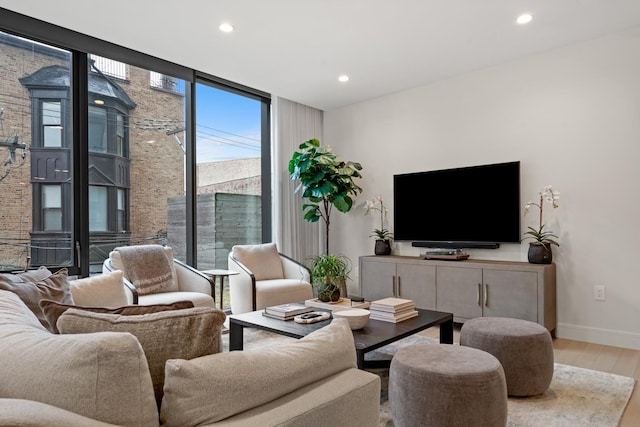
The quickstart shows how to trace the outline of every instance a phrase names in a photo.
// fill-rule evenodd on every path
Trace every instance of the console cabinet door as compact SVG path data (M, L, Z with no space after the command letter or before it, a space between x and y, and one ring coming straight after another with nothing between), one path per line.
M420 265L400 262L396 264L397 282L397 297L407 299L413 300L417 308L432 310L436 310L436 266Z
M373 260L363 259L360 263L360 269L359 273L360 277L361 296L367 301L372 301L389 297L395 296L395 286L396 266L395 262L381 262Z
M538 322L538 280L536 272L520 271L511 271L488 269L483 269L484 292L483 301L483 315L515 318Z
M436 277L436 306L438 311L450 312L454 314L454 321L458 322L482 316L482 269L474 268L453 267L437 266Z

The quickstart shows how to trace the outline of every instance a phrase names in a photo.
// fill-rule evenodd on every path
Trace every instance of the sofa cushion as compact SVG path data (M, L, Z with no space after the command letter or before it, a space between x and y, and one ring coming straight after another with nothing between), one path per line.
M105 307L80 306L76 304L64 304L49 300L41 300L39 304L48 322L53 328L53 333L59 333L57 326L57 320L67 310L73 308L86 311L101 313L107 313L125 315L138 315L170 310L174 310L191 308L195 305L190 301L181 301L169 304L143 305L127 305L113 308Z
M176 270L175 268L174 261L173 252L171 247L163 247L164 251L171 267L172 275L173 280L167 283L166 286L162 287L161 292L175 292L180 290L179 288ZM131 281L131 279L127 276L121 255L118 250L110 251L109 257L111 262L111 267L114 269L123 271L125 280Z
M25 427L39 427L43 426L50 427L119 427L113 424L104 423L54 406L39 402L23 399L6 399L0 398L0 426Z
M0 398L28 399L44 403L97 420L107 423L125 426L158 426L158 413L147 361L137 339L130 334L109 332L94 334L70 335L58 335L49 333L16 294L0 290L0 378Z
M269 402L300 388L347 369L356 367L356 355L352 332L346 319L335 319L328 325L294 342L274 347L224 353L198 358L189 361L175 359L166 361L164 396L161 408L161 421L165 427L178 426L182 427L207 425Z
M67 310L58 318L57 326L61 334L70 334L105 331L128 332L138 338L147 359L157 402L159 406L162 396L166 360L174 358L189 359L215 353L221 351L221 327L226 317L224 313L218 309L197 307L188 309L174 310L131 316L105 313L96 313L72 308Z
M123 279L123 272L119 270L115 270L110 272L70 281L70 290L75 305L90 306L119 307L127 304L127 296L124 288Z
M256 280L280 279L284 278L284 274L281 260L275 243L264 243L266 244L248 245L237 245L233 246L232 250L235 258L251 270Z
M18 277L18 281L0 281L0 290L10 291L16 294L36 316L47 329L53 332L53 328L48 322L39 306L40 300L45 299L56 301L68 304L74 303L70 290L67 268L63 268L52 274L46 268L37 270L35 273L31 272L26 275L24 273ZM28 280L22 280L26 277L37 280L32 281ZM49 275L44 276L48 271Z

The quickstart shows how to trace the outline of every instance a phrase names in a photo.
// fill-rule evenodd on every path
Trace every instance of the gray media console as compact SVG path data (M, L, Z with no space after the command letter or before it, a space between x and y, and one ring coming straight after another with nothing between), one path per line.
M455 322L462 323L469 319L484 316L510 317L528 320L541 324L553 333L556 327L556 264L532 264L525 262L479 260L425 260L420 257L398 256L360 256L359 261L359 285L360 295L368 301L394 296L400 298L412 299L418 308L442 311L453 313Z

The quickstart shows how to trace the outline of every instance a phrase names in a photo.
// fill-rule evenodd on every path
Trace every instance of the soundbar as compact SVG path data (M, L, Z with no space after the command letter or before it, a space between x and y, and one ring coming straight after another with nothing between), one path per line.
M496 242L484 242L462 241L415 241L411 243L413 247L423 247L444 248L467 249L495 249L499 248L500 244Z

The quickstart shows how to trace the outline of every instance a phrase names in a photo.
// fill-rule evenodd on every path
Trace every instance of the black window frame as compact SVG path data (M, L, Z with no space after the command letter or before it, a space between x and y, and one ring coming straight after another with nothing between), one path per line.
M95 54L184 80L185 86L186 109L185 113L186 125L185 145L186 151L186 226L187 264L195 266L197 249L196 226L197 222L195 204L196 195L195 122L195 83L202 82L260 100L262 107L261 113L262 143L261 155L262 189L262 242L271 241L271 207L272 203L271 190L271 95L265 92L164 60L87 35L80 33L0 7L0 31L34 40L72 52L72 85L69 100L72 104L72 117L64 118L63 141L88 141L88 106L90 101L87 70L90 61L89 54ZM73 194L73 222L72 227L76 250L73 266L66 266L72 275L89 276L88 163L89 149L74 142L71 153L72 185L63 185L63 192L66 186ZM33 205L41 211L40 201Z
M38 195L40 199L41 207L38 212L40 213L41 228L38 230L45 232L60 232L64 231L66 211L64 208L64 195L65 193L64 184L60 183L48 183L39 185ZM56 207L51 207L45 206L44 199L45 189L57 187L60 192L60 205ZM55 211L59 213L60 219L60 228L47 228L47 211Z
M38 102L37 105L39 110L39 114L38 118L40 125L41 138L38 138L42 148L64 148L66 144L64 130L64 113L65 103L63 99L54 99L38 98ZM59 122L56 124L45 124L45 111L44 104L47 103L52 104L57 102L60 112ZM56 127L56 126L60 127L60 146L45 145L47 135L46 128L51 127Z

